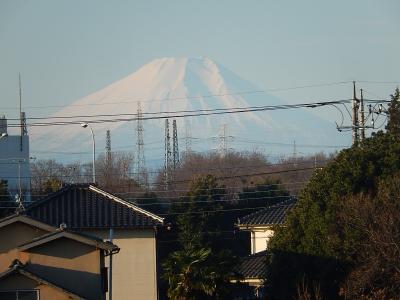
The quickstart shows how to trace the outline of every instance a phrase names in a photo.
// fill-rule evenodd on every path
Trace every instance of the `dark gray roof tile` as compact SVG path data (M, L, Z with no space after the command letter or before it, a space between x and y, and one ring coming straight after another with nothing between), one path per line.
M26 208L26 214L31 217L51 225L58 227L61 223L65 223L68 228L76 229L91 228L135 228L152 227L163 224L163 218L155 215L127 201L117 197L100 189L95 186L86 184L76 184L67 186L41 200L33 203Z
M276 225L283 224L287 213L289 211L295 206L296 202L296 198L292 198L266 208L243 217L239 219L238 226L249 226L270 225Z
M266 250L248 256L243 258L238 266L235 270L236 273L245 278L243 279L264 279L266 275Z

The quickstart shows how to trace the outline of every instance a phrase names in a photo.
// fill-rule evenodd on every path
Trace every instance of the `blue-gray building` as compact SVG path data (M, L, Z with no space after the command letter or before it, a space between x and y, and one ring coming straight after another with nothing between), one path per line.
M7 133L7 120L4 116L0 116L0 180L5 181L7 184L8 190L13 198L20 194L20 189L22 192L22 199L25 203L30 201L30 182L29 137L26 131L21 129L22 135L12 135Z

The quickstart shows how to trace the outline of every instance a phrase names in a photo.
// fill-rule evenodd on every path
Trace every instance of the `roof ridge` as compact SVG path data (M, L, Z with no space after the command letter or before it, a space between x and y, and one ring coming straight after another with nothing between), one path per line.
M38 200L31 203L26 207L25 208L25 212L45 202L49 199L53 198L58 195L62 193L70 188L76 188L89 187L90 185L91 184L83 183L80 183L76 184L68 184L62 187L58 190L54 192L52 192L48 194L43 198Z
M296 198L292 196L289 196L289 198L278 203L273 204L261 209L254 212L250 214L246 215L241 218L238 219L238 225L240 225L240 220L245 218L249 218L255 215L265 211L266 210L277 207L286 206L288 201L289 202L294 201Z
M164 218L158 216L133 204L129 202L111 194L99 188L92 185L89 185L89 190L93 191L113 200L118 202L138 212L145 214L145 215L154 219L162 223L163 223Z

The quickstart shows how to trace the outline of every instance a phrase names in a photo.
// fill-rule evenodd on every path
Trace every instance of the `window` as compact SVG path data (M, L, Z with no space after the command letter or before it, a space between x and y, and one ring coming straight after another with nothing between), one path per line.
M37 290L14 290L12 291L0 291L0 299L5 300L39 300L39 291Z

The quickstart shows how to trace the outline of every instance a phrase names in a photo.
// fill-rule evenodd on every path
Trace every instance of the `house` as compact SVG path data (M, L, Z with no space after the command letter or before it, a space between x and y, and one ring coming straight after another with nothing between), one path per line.
M274 232L273 228L277 225L281 225L284 223L286 215L295 205L296 201L293 197L288 200L286 200L253 213L243 217L239 219L236 225L240 230L249 231L251 235L250 244L251 242L251 255L261 251L265 251L268 247L268 243Z
M119 246L120 250L117 256L106 257L106 265L111 267L109 276L111 280L109 288L114 299L157 299L158 284L157 279L157 249L156 240L157 228L163 225L163 218L153 214L133 204L90 184L73 184L65 187L26 208L26 214L45 223L55 226L64 222L66 227L79 232L96 236L101 239L108 239Z
M111 254L116 254L120 249L113 244L94 237L71 231L63 225L57 228L23 215L16 214L0 220L0 299L40 299L58 299L105 299L107 288L107 274L105 266L105 257Z
M250 297L247 299L258 299L263 297L263 285L266 274L266 255L269 241L274 233L274 227L284 223L286 215L296 205L296 199L292 198L281 202L238 219L237 227L241 230L250 232L251 255L243 258L236 269L236 273L240 275L238 280L232 280L235 282L240 281L238 282L244 283L254 288L254 298Z

